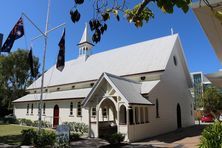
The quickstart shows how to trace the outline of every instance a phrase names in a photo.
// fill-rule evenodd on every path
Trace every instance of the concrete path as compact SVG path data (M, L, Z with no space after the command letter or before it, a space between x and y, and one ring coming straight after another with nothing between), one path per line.
M166 134L158 136L152 138L137 142L131 143L131 146L136 147L142 147L147 146L161 148L194 148L198 147L198 145L200 141L200 135L203 129L206 125L196 125L194 126L185 128Z
M109 145L109 143L104 140L97 138L92 138L88 139L87 138L83 139L79 141L71 142L70 144L72 148L98 148L100 147Z

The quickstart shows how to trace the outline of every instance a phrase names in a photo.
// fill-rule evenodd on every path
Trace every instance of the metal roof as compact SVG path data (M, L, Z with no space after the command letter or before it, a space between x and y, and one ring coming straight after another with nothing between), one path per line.
M175 35L166 36L160 38L142 42L135 44L122 47L95 54L88 57L87 60L84 60L80 57L74 60L66 62L64 70L61 72L57 70L55 66L51 67L45 74L45 80L44 87L74 83L93 80L97 80L103 72L111 73L119 76L150 72L153 71L163 70L165 69L174 46L177 40L178 36L176 33ZM33 84L28 87L28 89L40 88L41 80L40 76Z
M137 82L124 78L111 74L107 73L103 73L100 77L96 84L85 99L84 99L82 103L85 108L92 98L93 99L94 99L93 95L97 88L102 87L101 85L100 87L102 81L105 80L108 82L121 98L123 98L130 104L141 104L152 105L152 103L147 99L142 96L141 93L142 86L145 86L138 82ZM146 84L146 88L147 88L149 84L150 84L149 89L150 90L156 86L152 83L147 83ZM148 91L147 93L149 93Z
M53 92L43 93L43 101L55 100L68 99L85 98L88 94L90 92L91 88L86 88L84 89L77 89L73 90L61 91ZM38 101L39 101L40 97L40 94L30 94L26 95L12 102L15 102L13 103L21 102Z

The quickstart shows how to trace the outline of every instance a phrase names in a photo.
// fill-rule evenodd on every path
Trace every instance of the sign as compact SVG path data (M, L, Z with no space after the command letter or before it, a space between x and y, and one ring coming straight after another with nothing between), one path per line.
M57 139L58 143L69 143L70 133L70 129L68 125L58 125L56 129L56 131Z

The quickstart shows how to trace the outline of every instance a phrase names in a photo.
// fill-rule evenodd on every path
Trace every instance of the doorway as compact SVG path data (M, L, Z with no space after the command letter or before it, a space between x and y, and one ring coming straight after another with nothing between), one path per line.
M57 105L55 105L54 108L53 123L53 128L57 128L57 127L59 124L59 106Z
M181 109L179 104L177 104L177 127L180 128L182 127L181 112Z

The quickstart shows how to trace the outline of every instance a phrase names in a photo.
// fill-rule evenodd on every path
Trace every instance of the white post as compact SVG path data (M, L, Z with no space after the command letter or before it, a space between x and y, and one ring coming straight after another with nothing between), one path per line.
M48 28L49 15L50 9L50 0L48 0L47 16L46 20L45 33L44 42L44 46L43 61L42 72L41 87L40 101L39 106L39 132L41 129L42 124L41 126L42 117L41 117L42 115L42 104L43 94L44 80L45 64L46 57L47 43L47 36L48 32L47 34Z
M88 114L89 112L89 122L88 135L89 139L91 136L91 107L87 108L89 109Z
M97 133L97 139L99 136L99 110L100 108L97 103L96 108L96 119Z

